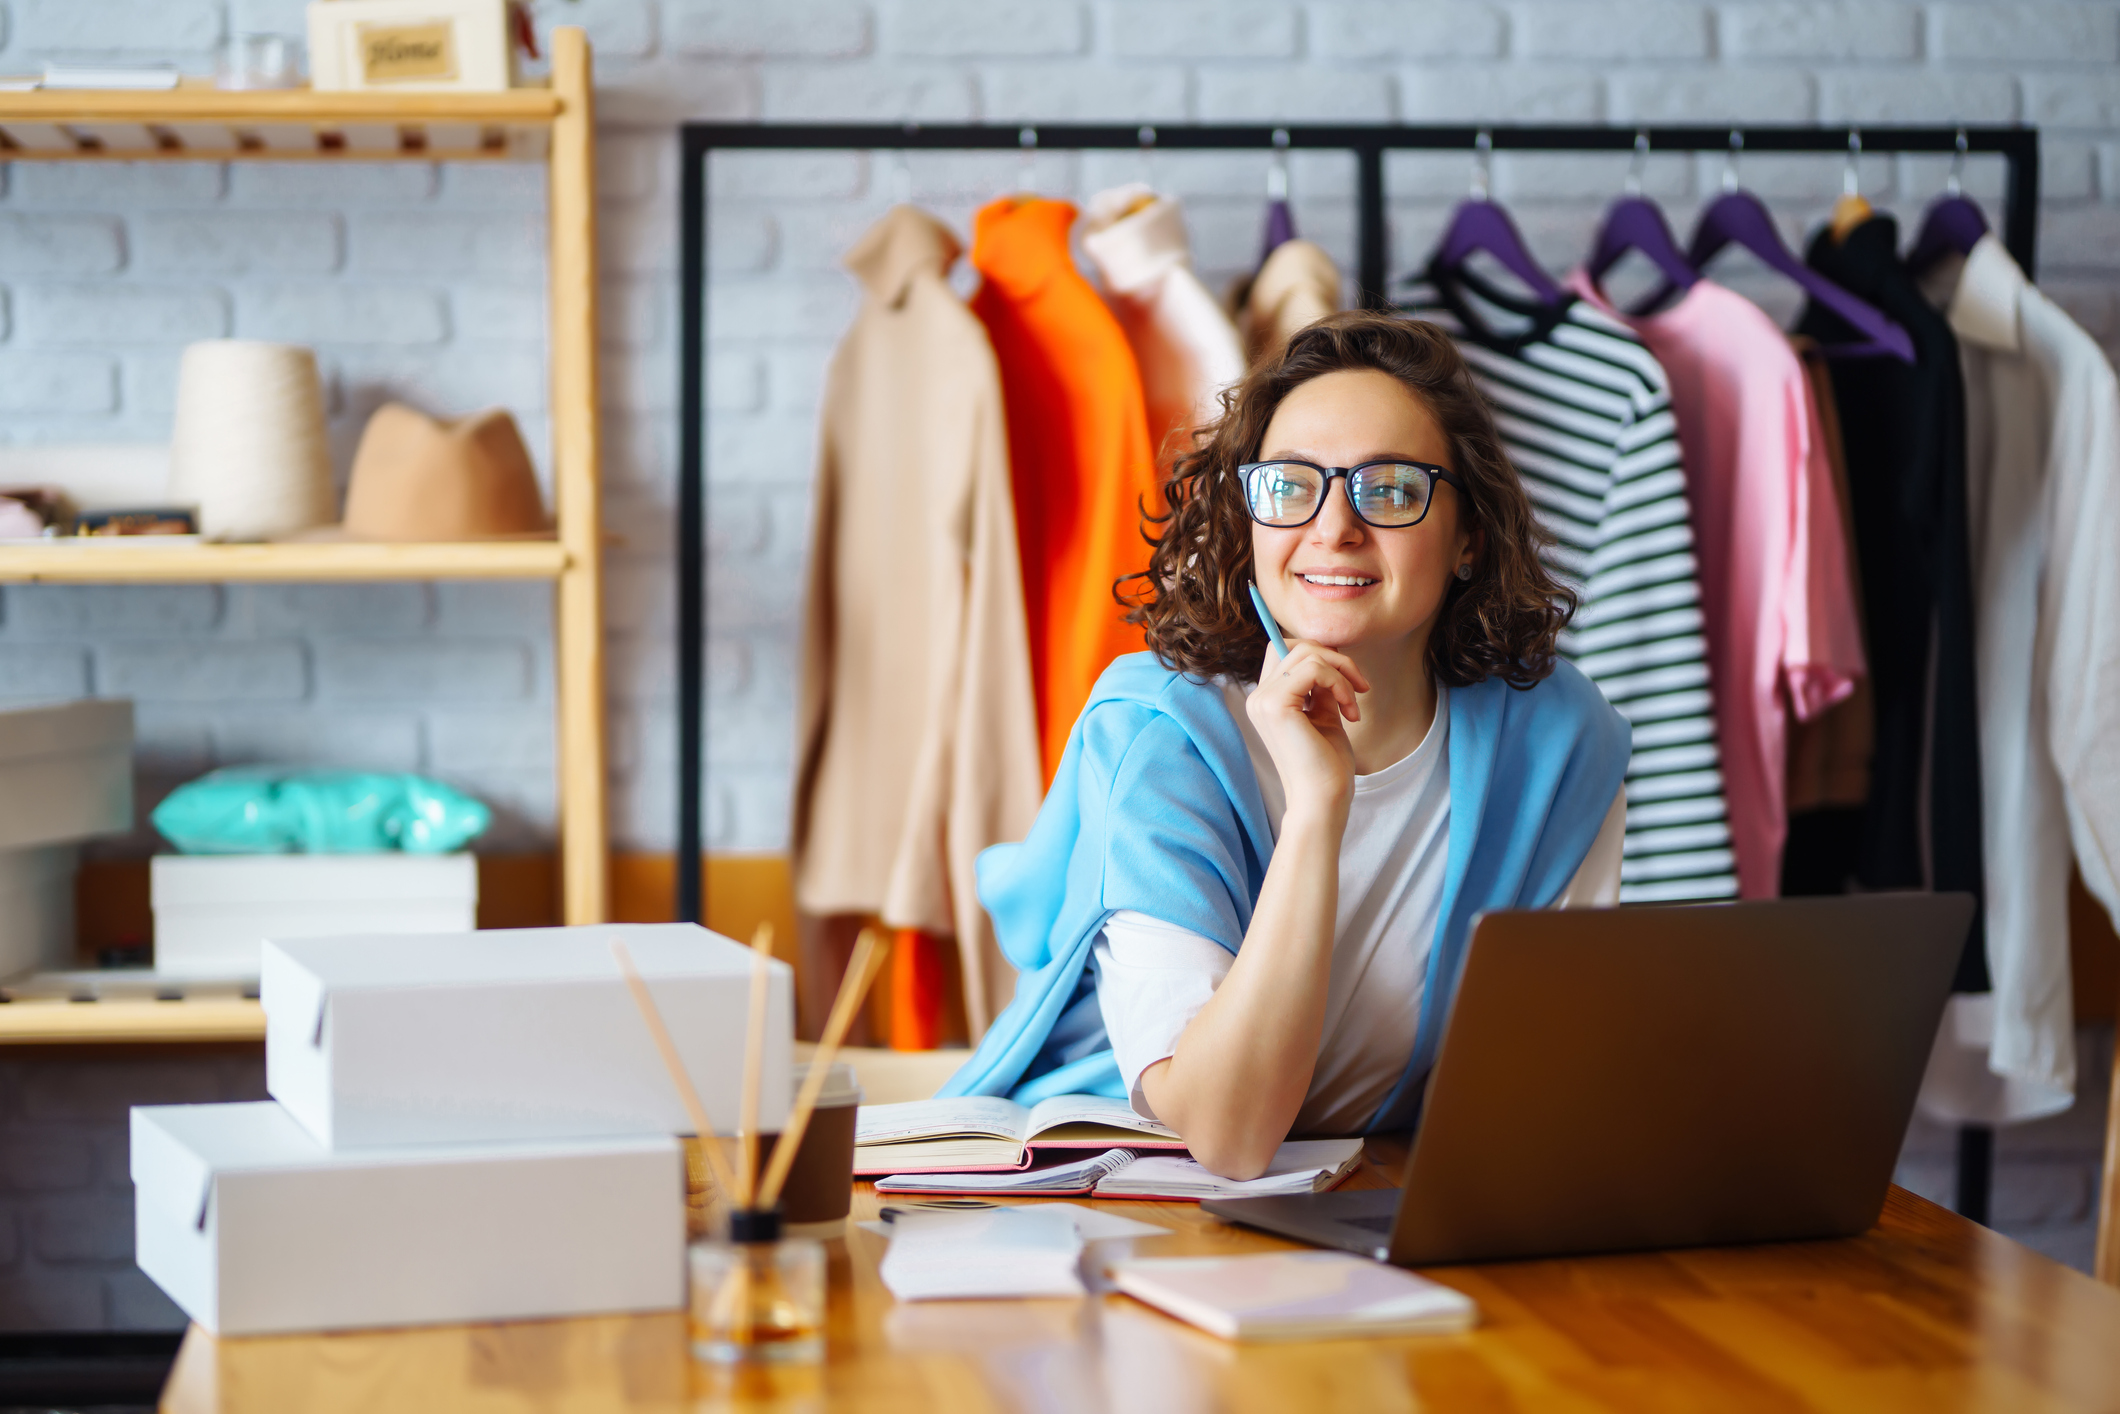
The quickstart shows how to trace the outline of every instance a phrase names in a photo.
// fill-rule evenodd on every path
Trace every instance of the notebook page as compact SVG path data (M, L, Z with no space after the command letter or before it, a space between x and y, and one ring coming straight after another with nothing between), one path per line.
M869 1144L964 1135L1009 1139L1021 1144L1027 1139L1031 1110L1003 1097L970 1096L858 1107L856 1144Z

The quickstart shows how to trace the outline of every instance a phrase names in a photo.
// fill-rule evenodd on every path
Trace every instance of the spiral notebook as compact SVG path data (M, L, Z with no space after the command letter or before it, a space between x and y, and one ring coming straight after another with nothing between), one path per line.
M968 1194L1034 1196L1093 1196L1106 1199L1199 1201L1210 1198L1263 1197L1321 1192L1336 1185L1359 1165L1364 1147L1361 1138L1289 1141L1281 1145L1263 1175L1243 1182L1221 1178L1188 1157L1115 1148L1090 1159L1017 1172L949 1173L905 1173L876 1180L878 1194Z

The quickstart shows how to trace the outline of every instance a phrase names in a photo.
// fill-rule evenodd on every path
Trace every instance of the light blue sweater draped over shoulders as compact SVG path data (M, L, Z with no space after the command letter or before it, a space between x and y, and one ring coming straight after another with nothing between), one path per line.
M985 849L978 861L979 895L994 920L1001 950L1020 973L1015 997L941 1095L1005 1095L1025 1103L1064 1093L1125 1094L1097 1002L1090 951L1106 919L1119 910L1135 910L1213 940L1235 955L1245 938L1274 845L1253 765L1218 686L1172 671L1145 652L1120 657L1103 673L1070 736L1058 772L1026 840ZM1453 999L1474 917L1487 910L1550 905L1580 868L1623 781L1632 742L1629 725L1578 670L1561 661L1550 676L1524 691L1495 679L1448 692L1450 819L1445 881L1411 1058L1371 1123L1372 1132L1410 1126Z

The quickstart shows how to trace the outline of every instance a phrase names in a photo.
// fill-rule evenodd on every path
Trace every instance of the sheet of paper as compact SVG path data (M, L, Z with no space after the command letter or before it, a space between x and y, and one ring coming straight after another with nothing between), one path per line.
M1080 1296L1086 1292L1078 1271L1083 1243L1069 1214L1027 1209L1004 1209L959 1213L908 1213L892 1223L891 1244L879 1268L879 1277L899 1301Z
M1037 1204L1009 1205L1011 1211L1054 1213L1066 1213L1074 1223L1077 1233L1086 1243L1121 1238L1158 1236L1167 1234L1171 1229L1077 1203L1045 1202Z

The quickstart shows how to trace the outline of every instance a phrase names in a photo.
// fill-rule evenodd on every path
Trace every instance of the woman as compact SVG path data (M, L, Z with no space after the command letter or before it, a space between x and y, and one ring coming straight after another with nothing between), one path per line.
M1539 562L1541 531L1454 345L1433 325L1353 311L1312 324L1229 395L1225 416L1171 474L1168 512L1132 615L1153 651L1118 659L1099 681L1028 839L983 854L979 882L1005 952L1021 971L1016 997L944 1094L1110 1093L1181 1131L1198 1161L1227 1178L1256 1177L1289 1133L1354 1133L1410 1125L1455 989L1472 917L1484 909L1612 902L1618 892L1629 726L1553 647L1575 601ZM1290 645L1285 659L1273 651L1247 596L1254 579Z

